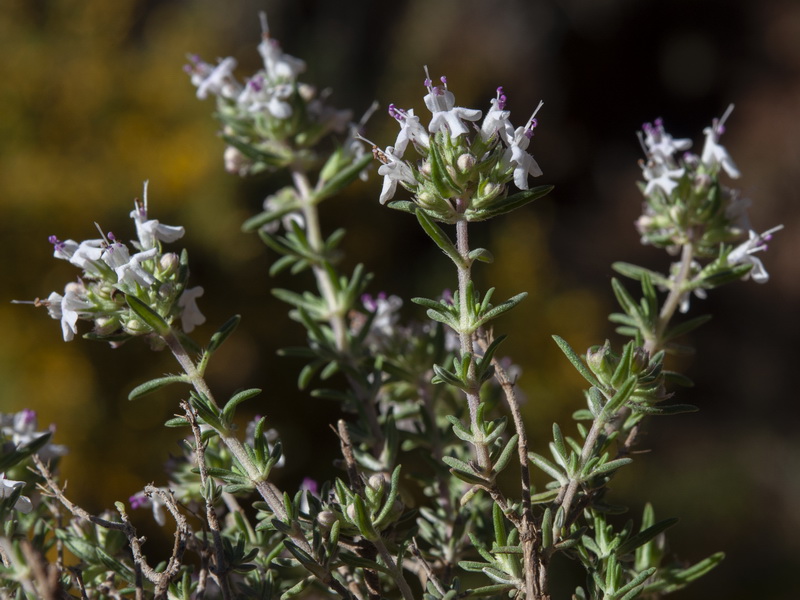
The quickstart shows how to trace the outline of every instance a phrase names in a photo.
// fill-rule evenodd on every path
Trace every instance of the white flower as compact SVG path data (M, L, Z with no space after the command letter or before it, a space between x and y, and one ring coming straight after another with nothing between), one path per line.
M413 174L411 167L396 154L393 147L389 146L386 150L379 155L381 159L387 161L378 168L378 174L384 176L384 180L380 197L380 203L384 204L394 196L398 182L406 183L411 186L415 186L417 182Z
M305 70L306 66L304 62L300 59L283 53L278 42L270 38L269 33L269 28L265 11L259 14L261 23L263 40L258 47L259 52L262 56L266 70L267 76L271 79L295 80L298 75Z
M28 409L24 409L12 415L2 415L2 434L10 439L17 447L28 444L48 433L44 431L37 431L38 425L35 411ZM61 445L52 444L48 442L35 453L42 459L46 461L52 458L65 455L68 451L66 447ZM54 426L51 425L51 431L54 431Z
M728 254L727 259L728 265L733 266L739 264L751 264L752 268L745 277L745 279L751 276L756 283L765 283L769 280L769 275L760 259L753 255L757 252L768 249L766 242L770 240L773 233L783 228L783 225L779 225L760 234L750 229L748 235L749 239L735 248Z
M719 120L715 119L712 122L712 126L704 129L704 133L706 137L701 157L702 163L710 167L720 165L731 178L739 178L740 173L727 151L723 146L718 143L720 135L725 131L724 124L734 107L732 103Z
M387 337L393 333L399 318L399 311L403 304L402 300L399 296L393 295L387 296L385 292L381 292L374 298L368 294L362 295L361 299L364 306L368 311L375 314L370 327L370 336L374 333Z
M139 492L128 498L132 509L147 508L152 508L154 520L161 526L165 525L166 521L164 509L166 504L158 493L153 493L149 495L144 492Z
M183 236L185 232L184 228L180 226L173 226L163 225L157 220L147 218L148 208L148 183L146 180L144 184L143 200L141 204L135 202L135 209L129 214L135 223L138 240L138 245L140 250L146 250L157 247L157 241L161 241L169 243L175 241Z
M706 299L707 295L706 290L702 288L696 288L693 290L684 292L680 297L679 312L683 314L687 313L690 307L690 301L692 293L693 295L700 299Z
M429 136L427 132L420 122L419 117L415 116L412 108L407 111L397 108L394 104L389 104L388 113L400 123L401 130L394 144L394 151L396 156L402 157L409 141L418 147L427 148L429 145Z
M504 163L515 167L513 174L515 185L521 190L525 190L529 189L528 182L528 175L536 177L543 173L531 154L526 151L533 135L533 129L537 126L536 114L543 104L541 101L526 125L515 130L513 138L509 147L506 151L503 158Z
M486 141L496 134L507 146L511 146L514 135L514 129L509 119L510 111L504 109L507 100L503 92L502 87L498 87L496 91L498 95L490 101L491 107L484 118L480 132L481 138Z
M651 160L646 163L640 161L644 177L648 182L643 193L649 196L657 186L661 188L668 197L679 183L676 180L681 178L685 174L685 169L669 169L667 165L663 163L658 163Z
M24 486L26 482L7 479L5 473L0 473L0 498L10 497L16 489ZM14 505L14 509L26 514L31 512L32 506L30 499L24 496L19 496Z
M433 87L429 75L424 82L429 92L424 98L424 102L433 115L428 128L432 134L443 128L448 130L452 138L468 133L468 129L462 120L473 121L479 120L482 114L480 110L455 107L454 95L447 89L445 77L440 78L445 87Z
M643 141L649 156L659 162L672 163L672 156L676 151L689 149L692 143L689 138L675 139L666 132L663 126L663 122L660 118L655 120L654 124L646 123L642 126L645 133Z
M115 270L119 283L130 287L135 283L144 286L150 286L156 281L151 274L141 266L144 261L154 258L158 252L158 248L151 248L145 251L137 253L131 256L127 247L119 242L113 242L106 247L102 258L105 263Z
M240 92L241 86L232 75L237 63L233 57L228 57L220 61L214 68L194 57L192 59L195 63L195 67L192 73L192 82L197 88L197 99L205 99L210 94L228 98L236 98Z
M90 310L94 307L86 298L86 290L82 283L76 282L72 282L65 287L65 293L60 302L60 309L49 309L50 314L53 318L60 318L64 341L71 341L77 332L77 321L80 316L88 316ZM56 300L59 295L54 293L48 299Z
M203 324L206 320L205 316L201 313L196 303L196 299L204 294L204 290L200 285L193 288L185 289L178 301L178 306L182 308L181 321L184 332L189 333L198 325Z

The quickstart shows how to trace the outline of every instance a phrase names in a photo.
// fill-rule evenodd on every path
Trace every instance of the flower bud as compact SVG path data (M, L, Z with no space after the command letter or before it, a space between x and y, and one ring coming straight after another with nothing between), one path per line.
M458 169L462 172L466 172L473 168L476 162L476 160L474 156L468 153L464 153L458 157L457 162Z
M176 273L180 265L180 260L177 254L170 252L161 256L159 263L161 278L167 278Z
M137 319L131 319L127 321L124 327L125 331L133 335L139 335L147 333L151 331L149 327L144 323Z
M120 324L118 318L110 316L102 316L95 319L94 324L94 332L99 335L103 336L112 334L119 328Z
M332 527L333 525L338 519L337 515L333 511L325 510L317 514L317 519L321 526L328 528Z
M611 350L610 346L608 342L602 346L594 346L588 349L586 355L586 362L590 369L604 382L608 381L612 377L618 363L618 359Z
M376 491L380 491L384 488L386 481L382 474L373 474L368 480L367 485L371 488Z
M355 504L349 504L346 509L346 514L350 521L354 523L355 523L357 514Z
M631 373L637 375L643 371L648 367L650 359L649 353L643 347L636 347L633 352L633 358L631 368Z
M252 164L252 161L243 154L236 148L232 146L228 146L225 150L223 154L225 170L229 173L241 176L247 175Z

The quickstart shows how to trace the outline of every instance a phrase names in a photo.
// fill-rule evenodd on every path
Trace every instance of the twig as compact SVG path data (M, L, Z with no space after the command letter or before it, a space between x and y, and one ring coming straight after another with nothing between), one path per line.
M214 573L223 598L230 598L230 591L227 580L224 547L222 541L219 523L213 504L212 499L207 493L209 489L209 477L205 457L205 446L202 440L202 434L197 419L196 411L184 400L180 404L186 415L195 438L195 450L206 509L206 517L214 542L216 566Z

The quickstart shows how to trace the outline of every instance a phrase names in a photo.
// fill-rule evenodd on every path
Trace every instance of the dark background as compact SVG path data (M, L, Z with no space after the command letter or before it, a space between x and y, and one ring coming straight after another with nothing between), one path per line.
M473 227L473 243L491 248L498 262L476 272L481 287L497 286L497 298L528 290L527 301L497 324L512 335L503 347L523 369L525 412L535 450L545 451L553 419L571 431L569 415L582 404L580 383L549 337L556 332L580 350L614 335L604 316L614 309L609 283L614 259L666 270L670 258L640 244L632 224L640 210L637 128L661 115L670 133L702 143L702 129L731 102L737 104L723 140L744 175L735 185L753 200L751 219L758 230L785 223L763 259L772 277L768 284L738 283L710 293L708 301L694 301L691 314L710 311L715 319L691 339L698 355L673 363L697 382L678 399L701 406L701 413L650 421L641 448L652 450L615 479L613 495L638 511L650 499L659 517L681 517L670 538L676 555L694 561L722 549L729 555L721 566L675 598L796 598L800 523L800 449L797 402L791 382L798 336L798 197L800 154L800 3L789 0L689 0L666 2L625 0L324 2L318 1L220 3L209 0L119 0L108 2L10 0L0 14L0 410L36 409L42 425L57 423L56 441L72 449L63 464L71 497L95 512L152 482L164 483L160 465L175 447L175 432L159 426L177 410L177 397L168 391L132 404L125 399L132 386L177 368L170 356L133 342L117 350L79 339L64 345L59 326L42 311L8 302L46 296L76 276L70 265L52 259L48 235L80 240L96 236L93 221L125 239L134 236L128 213L149 178L151 214L165 223L185 225L194 283L206 287L200 306L209 319L196 336L202 341L233 313L242 313L244 325L212 363L209 379L221 398L241 387L263 387L266 393L252 407L282 433L288 461L279 483L290 490L306 475L330 478L335 441L327 426L338 414L335 406L297 392L293 382L301 365L274 355L277 348L303 342L303 333L268 292L273 287L297 287L303 281L265 274L274 255L238 227L283 180L276 176L242 180L224 173L212 102L198 102L181 68L189 51L210 61L233 54L244 76L259 68L257 11L267 9L273 36L310 66L303 80L334 89L333 102L361 113L376 98L383 106L368 125L367 136L383 147L393 142L397 125L383 111L390 102L423 113L423 64L435 79L445 73L459 105L486 109L497 85L504 85L515 125L522 124L541 98L545 103L531 148L555 192L512 216ZM322 206L327 231L346 225L347 266L362 261L376 274L373 288L409 298L455 286L447 264L408 216L378 206L379 177ZM421 311L406 302L406 315L422 319Z

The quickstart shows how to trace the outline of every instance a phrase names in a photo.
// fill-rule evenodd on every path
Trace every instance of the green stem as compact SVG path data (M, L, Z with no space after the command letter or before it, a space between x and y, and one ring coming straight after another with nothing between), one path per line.
M468 296L467 292L471 279L471 260L469 256L468 224L466 220L459 220L456 225L457 249L462 259L461 264L457 264L458 274L460 325L459 329L460 347L461 357L473 353L473 335L471 319L471 309L468 305ZM480 402L479 391L479 385L475 384L473 389L465 390L473 433L478 431L477 413ZM491 468L490 454L487 444L477 441L474 445L478 464L484 474L488 474ZM474 359L469 364L468 379L475 381L475 372Z
M322 258L319 263L312 264L312 268L321 294L328 308L328 319L333 332L337 349L345 354L348 348L347 328L344 316L345 307L341 306L336 290L336 286L329 273L321 264ZM305 223L305 229L309 244L314 253L321 257L323 250L323 242L317 207L313 200L313 193L307 177L301 170L293 169L292 174L293 180L301 201Z
M373 543L379 554L391 573L394 580L400 590L404 600L414 600L413 594L399 567L385 545L382 539L379 536Z
M273 512L280 520L285 521L287 515L284 508L282 495L276 487L265 479L251 459L242 442L228 431L218 431L220 438L237 461L245 471L261 496L268 504ZM175 333L172 330L163 338L186 374L195 390L207 398L216 409L221 410L209 387ZM295 540L305 550L310 551L310 547L304 537L298 534Z
M305 230L310 247L315 254L321 258L311 266L321 295L328 309L328 322L334 335L335 344L343 360L350 360L350 350L347 332L348 327L345 316L349 307L340 305L340 298L336 290L336 285L322 258L324 247L317 205L313 201L313 190L305 173L298 168L292 168L293 181L301 202L305 221ZM348 376L348 380L363 407L373 439L372 449L375 456L379 456L383 448L384 438L379 422L374 402L371 396L356 380Z
M651 355L660 350L663 344L663 336L669 323L680 304L681 298L685 292L684 286L689 278L691 270L691 265L694 258L694 245L690 239L682 247L680 267L671 287L670 291L664 303L660 312L658 321L653 337L646 340L645 348Z

